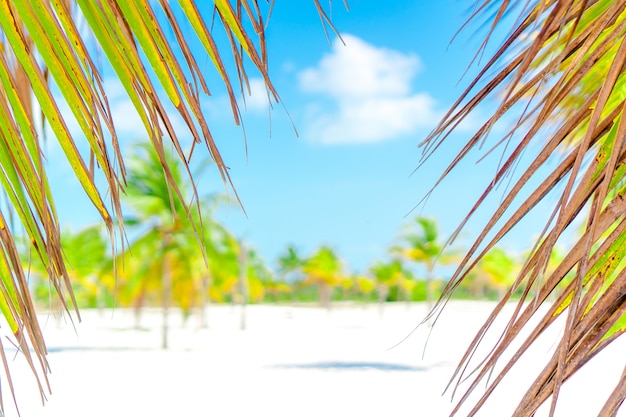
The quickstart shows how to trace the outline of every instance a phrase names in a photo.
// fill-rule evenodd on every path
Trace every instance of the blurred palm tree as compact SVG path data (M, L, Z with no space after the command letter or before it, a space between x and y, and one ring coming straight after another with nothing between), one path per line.
M78 307L84 308L103 307L111 304L113 296L111 282L104 276L111 259L107 243L99 226L95 225L76 231L67 228L63 230L62 238L63 252L68 274L72 281L73 290ZM53 311L58 310L62 307L51 286L48 277L48 272L38 258L32 256L30 245L20 245L20 255L31 280L30 285L37 301L48 307Z
M503 237L526 218L544 214L545 226L519 273L469 347L450 383L456 387L474 369L470 381L454 412L458 411L481 381L489 379L488 388L468 415L474 416L522 354L562 315L565 323L557 348L515 409L513 416L531 416L546 401L550 401L550 416L554 413L562 384L602 350L626 332L626 264L622 261L626 252L626 200L625 196L626 128L624 113L626 106L626 2L610 0L587 1L582 0L510 1L482 0L477 2L471 19L486 18L486 37L478 56L496 32L507 34L461 96L423 144L424 158L431 156L468 115L494 97L495 109L488 119L453 157L437 183L455 169L461 161L474 157L479 147L498 154L498 169L453 236L461 230L474 213L486 208L484 204L497 187L506 183L504 194L497 197L500 201L455 272L430 317L437 316L454 290ZM474 366L470 363L477 346L514 292L522 295L498 343ZM606 394L606 402L598 415L615 416L626 396L626 365L614 391ZM572 241L568 251L555 268L548 268L554 246L565 241L568 232L578 221L585 224L584 232ZM503 361L503 354L514 344L520 346L515 355L491 378L494 365ZM511 127L503 136L495 136L493 129L497 122ZM538 232L528 228L529 237Z
M294 302L297 300L299 287L302 283L300 274L305 260L300 255L296 247L292 245L288 245L285 252L277 258L277 268L280 281L285 285L289 286L291 294L291 301Z
M278 266L278 271L283 281L290 280L290 276L298 272L302 267L304 261L298 253L298 251L292 244L286 247L286 252L278 258L277 262Z
M79 307L97 307L101 308L107 305L111 305L113 294L110 290L110 285L104 276L106 265L111 262L110 249L99 225L85 228L77 232L72 232L64 229L61 240L68 268L68 273L72 279L75 290L76 299Z
M232 303L240 306L240 327L243 331L246 327L246 308L249 302L260 302L264 300L266 290L265 284L273 288L274 276L263 260L255 250L229 233L224 233L220 242L217 260L214 264L216 268L214 274L217 283L216 290L220 292L219 299L224 300L223 294L229 294ZM284 287L274 287L278 291L283 291Z
M494 247L484 256L481 259L466 279L461 283L461 287L466 287L469 293L473 296L479 298L487 298L496 296L498 299L502 297L506 291L513 283L517 274L516 269L519 270L517 262L505 251L499 247Z
M375 291L377 286L375 280L367 276L361 275L356 275L354 278L357 295L358 298L363 301L369 301L372 293Z
M254 248L246 246L246 277L248 281L247 287L248 285L249 298L251 302L256 303L263 302L265 298L268 288L273 288L277 291L283 291L285 287L279 286L274 286L275 280L272 272L267 265L264 260Z
M410 301L410 292L414 286L415 281L411 277L410 272L405 269L403 263L398 259L392 259L391 261L385 262L378 261L370 268L370 272L374 275L378 294L379 310L379 314L382 316L385 303L387 302L391 287L397 287L399 292L404 292L406 301Z
M302 266L302 271L305 275L304 284L318 286L320 305L328 309L330 308L332 294L334 287L340 284L341 272L342 267L340 259L332 249L326 246L322 246L308 258L304 262Z
M210 263L219 261L217 257L219 243L214 239L225 233L225 229L214 220L212 210L214 198L210 196L199 197L202 205L202 214L196 210L188 210L188 204L194 191L191 183L184 181L183 167L175 161L170 153L163 154L170 167L171 178L178 184L179 194L172 196L157 153L147 144L135 146L134 152L128 159L128 184L124 200L129 205L133 215L125 217L124 222L130 232L136 236L131 242L127 251L121 258L127 279L119 283L120 295L121 299L130 299L139 310L147 298L154 297L155 293L160 293L160 299L163 310L163 349L168 347L168 315L170 303L174 300L187 316L193 307L205 302L210 278ZM204 271L197 265L204 262Z
M410 224L405 230L402 238L406 246L393 246L391 252L401 255L406 259L418 264L423 265L425 269L426 289L426 297L428 309L432 308L434 301L434 293L433 284L435 268L439 265L447 265L456 262L458 258L457 253L446 247L444 242L440 241L440 236L436 220L431 218L418 216L414 219L414 223Z
M241 243L236 237L229 233L222 236L219 248L219 263L213 271L213 276L214 284L210 293L212 298L218 301L227 301L229 298L233 303L240 301L242 286L246 283L240 282L241 273L242 253Z

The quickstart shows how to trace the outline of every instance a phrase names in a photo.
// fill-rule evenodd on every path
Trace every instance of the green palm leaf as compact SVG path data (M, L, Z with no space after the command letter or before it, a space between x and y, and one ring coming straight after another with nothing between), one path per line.
M124 233L120 200L126 185L126 162L120 146L103 82L104 74L112 74L120 83L138 115L156 153L160 172L164 173L169 202L183 218L195 218L195 234L200 242L202 222L200 211L189 208L189 201L199 201L193 180L188 201L178 187L183 177L192 178L188 163L195 146L203 143L225 182L230 185L230 178L204 117L201 102L209 93L209 86L199 69L197 51L191 52L194 32L206 51L229 95L235 121L240 122L233 79L237 78L240 89L247 84L248 66L261 75L272 98L279 100L267 74L264 19L257 1L217 1L199 10L194 2L183 0L177 2L140 0L131 2L78 0L24 1L0 0L0 81L3 87L0 97L0 183L31 246L32 256L45 270L62 303L68 299L76 306L65 264L57 216L46 173L45 156L40 143L43 129L34 110L35 102L85 193L102 218L110 236ZM41 336L13 235L5 221L9 213L0 212L0 267L2 274L0 285L0 308L24 353L40 377L47 372L45 345ZM217 15L227 36L226 45L215 45L208 26L213 12ZM173 172L172 160L182 163L182 178ZM193 145L185 149L180 139L183 135L192 137ZM174 116L184 121L183 129L174 128ZM67 127L75 122L82 132L76 135ZM167 158L165 148L175 149L175 159ZM184 33L183 27L191 28L191 33ZM230 67L225 58L233 59ZM113 219L118 219L116 231Z

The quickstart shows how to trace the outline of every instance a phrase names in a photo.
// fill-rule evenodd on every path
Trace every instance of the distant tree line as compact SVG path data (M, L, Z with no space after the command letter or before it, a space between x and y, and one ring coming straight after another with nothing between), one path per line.
M188 315L195 309L202 311L209 303L248 302L318 303L327 308L332 302L349 301L361 302L426 301L431 304L441 293L448 279L440 270L457 262L461 250L443 246L435 218L417 217L401 231L397 240L388 250L387 259L374 261L366 271L353 272L332 247L322 246L308 254L302 254L293 246L287 246L272 268L263 260L250 243L241 241L215 218L215 211L226 197L213 195L201 196L184 178L181 165L171 158L171 174L178 187L178 193L170 193L158 156L149 146L136 146L129 164L127 193L124 200L132 214L123 220L132 238L128 245L113 258L100 226L87 227L79 231L65 230L62 236L69 274L72 280L74 301L80 308L111 307L134 307L139 315L143 306L176 306ZM520 260L497 246L478 262L468 278L461 283L454 294L457 298L478 299L497 299L512 283L520 268ZM30 285L38 305L48 308L59 300L50 293L56 290L50 286L46 269L31 256L24 244L21 257L30 275ZM186 217L184 203L192 208L191 200L201 199L202 213L192 210Z

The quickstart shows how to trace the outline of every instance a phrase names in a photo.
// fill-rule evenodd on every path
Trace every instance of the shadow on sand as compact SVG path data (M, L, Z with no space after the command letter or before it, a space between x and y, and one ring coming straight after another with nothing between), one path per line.
M370 370L376 370L396 372L405 372L426 371L430 367L421 367L403 364L379 362L363 362L341 361L325 361L323 362L297 364L284 364L274 365L273 368L282 369L299 369L322 370L347 370L352 371L357 370L361 370L365 371Z

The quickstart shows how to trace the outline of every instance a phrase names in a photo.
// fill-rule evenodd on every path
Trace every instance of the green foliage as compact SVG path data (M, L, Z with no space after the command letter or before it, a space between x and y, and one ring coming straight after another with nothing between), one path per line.
M428 302L428 287L430 287L430 292L431 290L436 298L441 294L446 282L439 279L435 279L431 281L421 280L414 280L415 284L411 292L411 300L417 302Z
M296 272L301 269L304 264L304 261L297 252L296 248L290 244L286 249L286 253L278 258L278 271L282 276L286 278L290 274Z
M63 230L62 241L68 276L72 279L75 298L77 307L93 307L112 306L113 295L105 283L106 279L105 275L110 263L110 249L99 227L93 226L77 232L67 229ZM22 261L29 272L31 280L30 286L37 304L45 308L59 308L58 298L55 293L55 289L50 281L48 272L37 257L31 257L29 252L25 246L21 252Z
M318 286L320 303L324 306L328 308L334 291L334 287L340 284L341 280L340 274L342 267L341 262L333 250L326 246L322 246L310 257L305 260L301 267L305 277L303 283L306 285L313 285Z
M139 232L126 251L115 258L117 269L114 275L112 258L104 236L96 226L78 232L64 231L63 236L67 259L68 271L73 281L78 306L83 308L98 307L129 307L158 306L162 301L163 258L167 258L172 272L172 301L188 314L195 308L210 300L214 302L231 302L238 297L241 246L238 240L213 218L212 206L208 203L202 217L202 229L193 229L192 219L175 215L171 208L182 209L182 202L170 204L162 177L146 175L145 171L158 162L146 147L139 147L138 159L134 159L128 174L136 183L131 189L137 193L137 200L132 193L128 200L135 214L127 219L129 231L136 228ZM277 274L269 268L254 249L247 249L246 256L247 262L246 271L250 302L318 302L326 290L330 300L350 300L374 302L383 290L384 301L427 301L427 280L416 279L400 258L394 257L385 262L377 261L368 269L371 276L346 273L337 254L329 247L321 247L308 258L302 259L293 246L288 246L277 262L279 276L289 275L291 280L277 279ZM482 290L476 291L473 286L478 278L467 280L458 289L455 298L481 298L494 299L502 288L503 274L519 266L500 248L482 261L476 269L485 277ZM44 268L35 260L28 260L27 252L22 250L24 263L31 271L31 289L39 306L59 308L58 303L50 304L55 298ZM441 290L445 281L433 280L431 284L435 297ZM203 233L204 253L199 248L195 234L199 230ZM398 248L391 248L389 253L398 254ZM429 237L433 238L435 229L430 228ZM180 171L172 170L173 175L179 175Z
M332 286L337 285L339 280L339 273L341 269L341 264L338 257L333 250L325 246L322 246L309 258L302 264L302 270L306 275L305 282L316 283L323 283Z
M437 258L442 254L443 246L439 239L439 235L436 221L434 219L425 217L416 217L413 224L407 227L403 236L403 239L407 245L403 247L399 247L395 249L398 253L415 262L424 264L429 274L433 271Z
M519 271L517 262L501 248L495 247L484 256L480 260L459 287L460 290L464 290L468 294L475 298L498 299L513 283Z

